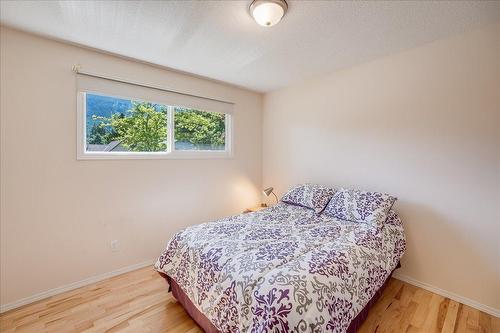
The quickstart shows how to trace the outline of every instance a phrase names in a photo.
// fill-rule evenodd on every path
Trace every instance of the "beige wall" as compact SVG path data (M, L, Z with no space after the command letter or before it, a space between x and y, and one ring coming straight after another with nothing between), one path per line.
M2 28L1 33L1 239L1 305L6 304L34 294L133 264L156 258L174 232L185 226L239 212L249 205L254 205L260 200L261 176L261 95L222 84L169 71ZM235 101L234 132L234 159L190 160L138 160L76 161L76 103L75 76L70 67L77 63L82 64L85 69L110 74L205 96ZM109 242L114 239L119 240L119 250L112 253Z
M404 220L408 239L408 247L401 274L492 307L500 309L500 84L500 24L447 40L437 41L428 45L295 85L266 95L264 101L263 186L276 186L280 194L293 184L305 181L388 192L399 196L399 201L395 207Z
M264 119L261 119L261 96L249 91L145 65L3 28L0 33L1 188L0 291L2 305L85 278L155 258L173 233L184 226L238 212L258 201L260 185L275 186L281 195L292 184L306 181L390 192L400 197L396 207L404 219L408 237L408 250L403 262L402 274L500 310L500 249L500 46L499 25L432 44L299 84L266 95L264 102ZM164 160L76 161L76 108L75 77L69 68L78 62L88 70L112 74L203 95L235 101L235 158L218 160ZM120 240L119 251L111 252L109 242L114 239ZM263 164L261 160L261 120L264 124Z

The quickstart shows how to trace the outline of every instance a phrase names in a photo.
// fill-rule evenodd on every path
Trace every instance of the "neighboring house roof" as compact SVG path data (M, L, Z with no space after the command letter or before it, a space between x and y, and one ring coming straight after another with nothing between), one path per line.
M95 152L99 152L122 151L130 151L124 147L120 142L121 141L113 141L108 144L87 144L87 151Z

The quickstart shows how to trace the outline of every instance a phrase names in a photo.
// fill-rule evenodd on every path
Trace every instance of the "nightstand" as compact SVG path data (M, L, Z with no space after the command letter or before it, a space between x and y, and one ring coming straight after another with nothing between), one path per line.
M268 206L267 205L263 206L262 204L260 205L249 208L246 208L243 212L243 213L256 212L266 208L268 208Z

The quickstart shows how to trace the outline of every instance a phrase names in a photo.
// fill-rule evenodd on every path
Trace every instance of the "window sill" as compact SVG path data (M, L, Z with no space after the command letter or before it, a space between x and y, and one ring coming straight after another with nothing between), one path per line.
M126 160L141 159L145 160L166 159L231 159L235 156L230 152L200 151L176 151L172 152L158 152L144 153L116 152L112 153L104 152L93 152L81 153L77 155L77 160Z

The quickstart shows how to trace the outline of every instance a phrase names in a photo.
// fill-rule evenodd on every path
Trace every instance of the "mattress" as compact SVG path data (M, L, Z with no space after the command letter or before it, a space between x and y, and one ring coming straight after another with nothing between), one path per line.
M386 282L398 264L406 245L403 227L400 218L392 210L383 227L340 220L297 206L280 203L273 207L257 212L228 217L217 221L191 226L175 234L156 263L155 268L170 280L175 295L193 317L207 331L214 332L352 332L353 325L366 315L367 308L377 298Z

